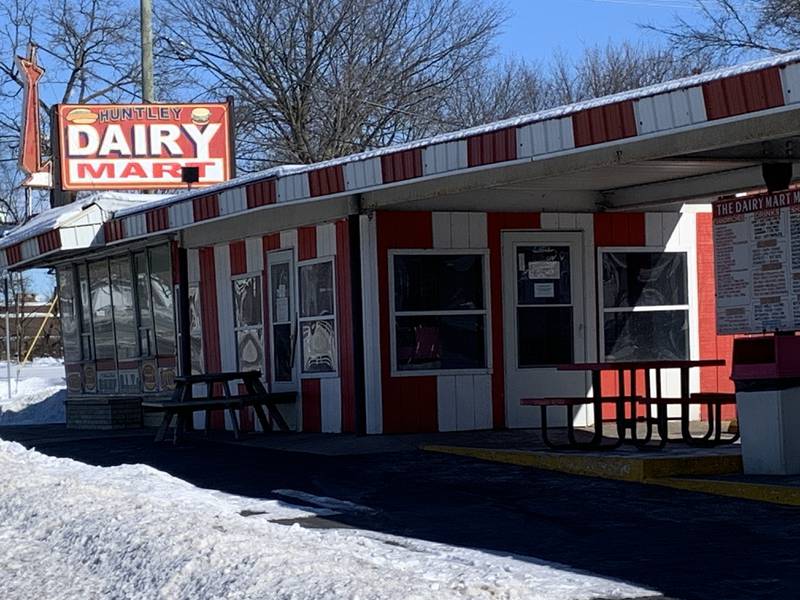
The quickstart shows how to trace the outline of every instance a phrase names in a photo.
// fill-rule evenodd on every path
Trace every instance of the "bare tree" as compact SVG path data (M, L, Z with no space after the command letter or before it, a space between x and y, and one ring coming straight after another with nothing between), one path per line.
M565 104L616 93L670 80L708 69L714 65L708 55L700 53L685 57L671 48L623 42L618 44L611 43L601 46L586 47L578 60L571 60L562 53L556 53L550 73L552 101L558 104Z
M716 62L727 63L755 55L782 53L797 49L800 42L800 0L752 0L748 1L724 0L707 0L697 3L701 18L690 21L677 15L671 27L664 28L651 26L646 27L665 36L673 48L683 56L702 54L712 57Z
M453 123L442 122L437 114L448 94L472 69L492 53L492 41L504 17L496 4L472 0L241 0L232 11L229 0L170 0L171 8L161 26L175 56L198 81L204 81L207 94L233 94L238 101L239 153L255 163L312 162L451 128Z

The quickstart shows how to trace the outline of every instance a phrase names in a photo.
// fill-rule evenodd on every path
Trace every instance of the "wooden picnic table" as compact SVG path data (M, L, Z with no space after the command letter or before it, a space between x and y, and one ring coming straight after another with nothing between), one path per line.
M725 366L725 361L721 359L698 360L663 360L579 363L558 365L557 369L563 371L587 371L591 373L592 395L587 398L540 398L522 399L521 404L541 407L543 439L548 446L555 449L582 449L605 450L614 449L629 441L641 449L652 448L650 444L655 424L660 439L655 448L661 448L669 441L681 441L693 446L710 446L737 441L738 434L728 438L722 438L722 405L735 404L735 396L729 393L690 393L690 369L695 368ZM565 406L567 410L567 426L568 444L555 444L548 438L547 409L551 406ZM588 442L577 441L574 428L574 406L592 404L594 419L594 433ZM709 427L704 435L696 438L690 431L690 405L705 404L709 410ZM609 444L603 442L603 405L615 405L615 421L618 439ZM667 369L680 370L680 393L678 397L665 397L662 390L662 372ZM680 407L681 438L671 440L668 431L668 406ZM615 372L618 389L616 396L603 395L602 376L603 371ZM638 438L638 424L643 422L647 426L644 438ZM641 406L645 407L645 414L640 416L637 409ZM636 373L643 373L643 387ZM655 407L655 417L650 407Z
M207 435L210 428L210 410L227 410L231 420L235 438L239 440L240 432L236 409L252 406L264 432L272 430L271 423L275 423L281 431L288 431L289 427L277 408L277 404L297 401L295 392L271 393L266 390L260 379L261 371L244 371L242 372L229 372L209 373L176 377L176 387L170 399L150 399L142 402L143 409L164 411L164 415L154 441L162 441L174 417L175 423L173 443L176 443L187 428L187 424L194 412L205 411L205 430ZM197 384L206 385L206 394L204 398L193 399L192 387ZM245 389L244 393L231 394L230 384L235 381L241 381ZM269 413L271 421L267 419L264 409ZM216 391L221 388L222 396Z

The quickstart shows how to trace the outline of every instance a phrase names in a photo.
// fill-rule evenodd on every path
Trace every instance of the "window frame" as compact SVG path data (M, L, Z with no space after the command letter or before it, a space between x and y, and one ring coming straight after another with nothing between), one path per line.
M388 277L390 353L390 377L400 377L492 374L493 370L491 319L491 307L489 249L483 248L437 248L433 249L388 249ZM425 256L448 255L462 256L472 255L481 257L484 309L458 310L397 311L395 305L395 278L394 257L406 255L421 255ZM396 361L397 347L396 318L407 316L451 316L453 315L482 315L484 319L484 342L486 366L481 368L398 370Z
M597 267L598 325L597 329L598 345L598 355L601 362L613 362L606 357L605 348L605 313L664 312L685 311L687 316L687 359L692 359L694 352L693 342L695 326L693 320L694 306L693 299L695 291L692 285L692 252L690 248L680 247L652 246L606 246L597 248ZM686 304L618 307L606 307L603 285L603 260L604 254L615 254L613 253L684 254L686 262L686 288L687 300Z
M296 387L300 370L298 363L299 354L297 346L300 326L299 320L298 297L299 293L298 282L298 263L294 248L282 248L266 252L265 260L266 278L266 291L262 301L266 301L269 332L269 351L267 372L272 386L285 386L288 390ZM275 337L274 330L275 326L287 323L280 321L276 322L272 304L273 281L272 276L272 265L287 264L290 278L290 286L289 321L292 349L291 379L278 381L275 376Z
M264 299L263 276L262 272L250 272L231 276L230 281L230 286L232 302L232 311L233 321L232 325L235 345L236 365L237 371L242 371L240 363L239 350L238 335L239 331L261 330L262 357L260 367L261 378L264 378L266 373L266 361L267 357L264 346ZM244 279L258 279L257 283L260 293L261 302L260 309L260 315L261 321L260 325L255 325L237 326L235 286L235 282Z
M297 328L296 334L299 353L299 362L296 377L300 379L315 379L336 378L340 376L341 350L339 341L338 314L338 288L336 278L336 257L331 255L296 262L296 302ZM321 321L328 321L333 319L334 325L334 337L336 344L336 367L334 371L326 372L305 372L303 368L304 362L302 331L302 324L306 322ZM300 268L327 262L331 263L331 271L333 291L333 310L331 315L327 315L312 317L305 317L301 316L302 300L302 279L300 275Z

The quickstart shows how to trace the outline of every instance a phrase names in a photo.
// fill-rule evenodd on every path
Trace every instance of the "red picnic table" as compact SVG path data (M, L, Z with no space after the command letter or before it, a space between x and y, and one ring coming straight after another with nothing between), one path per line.
M661 448L669 441L681 441L692 446L711 446L732 443L738 439L738 433L729 437L722 437L722 406L735 404L735 395L723 393L691 393L689 372L693 368L725 366L725 361L721 359L700 360L662 360L582 363L558 365L557 369L563 371L589 371L592 379L592 395L587 397L526 398L521 400L522 405L541 407L541 427L545 444L552 449L608 450L618 448L624 443L632 443L640 449ZM547 411L550 406L564 406L567 410L567 444L554 444L548 435ZM592 438L587 442L577 441L574 425L574 406L593 404L594 430ZM690 431L690 406L698 404L708 406L709 425L706 433L696 438ZM603 443L603 404L615 406L615 421L618 439L611 443ZM662 390L662 372L667 369L677 369L680 373L680 393L678 397L664 397ZM668 406L680 407L681 438L671 439L668 433ZM603 395L601 374L605 371L616 372L617 394L612 396ZM657 445L650 444L655 424L660 439ZM645 437L639 438L637 428L639 423L646 423ZM642 405L646 413L640 417L637 409ZM652 415L651 407L655 407L656 416ZM636 373L643 373L643 379L639 379Z

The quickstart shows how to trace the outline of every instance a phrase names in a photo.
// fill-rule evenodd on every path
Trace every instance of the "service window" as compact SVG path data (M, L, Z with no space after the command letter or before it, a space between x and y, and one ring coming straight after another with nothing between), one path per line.
M204 364L202 330L200 288L199 284L190 284L188 287L189 305L189 327L191 351L191 366L192 374L200 374L205 373Z
M129 256L111 259L110 267L114 328L116 335L116 350L118 359L130 359L138 356L138 338L134 306L133 281Z
M334 264L331 258L300 263L298 271L300 308L298 317L300 332L302 373L307 374L315 374L336 373L338 368L338 354L336 332L334 274Z
M263 338L263 319L261 276L245 276L234 279L232 283L234 304L234 327L236 339L237 360L238 370L243 371L259 370L263 372L264 365Z
M646 360L681 360L689 358L689 317L687 255L683 252L625 251L602 251L602 296L603 348L605 360L613 361Z
M72 266L59 268L57 272L61 318L61 326L65 360L69 362L78 362L81 358L81 352L79 332L78 311L75 284L75 273Z
M270 307L269 314L272 334L270 340L271 344L272 370L273 381L286 383L294 381L295 347L296 332L297 328L294 301L295 296L293 252L284 250L268 253Z
M486 253L470 253L424 252L393 252L390 257L392 281L391 299L393 348L393 365L396 372L480 370L488 368L487 347L487 305L485 283L485 271Z
M138 310L138 332L140 352L142 357L150 357L156 355L154 325L153 327L152 306L149 281L149 270L147 264L147 255L145 251L134 253L133 258L135 274L136 297Z
M97 262L89 263L88 269L94 337L95 359L115 359L115 347L111 293L109 278L108 261L103 260Z
M95 359L94 358L91 294L88 272L88 266L84 263L77 266L80 306L80 320L79 327L81 342L81 358L86 361Z

